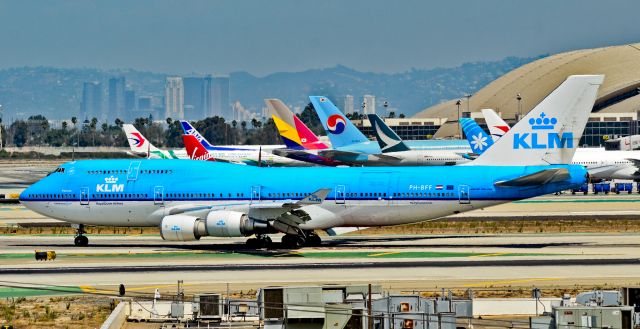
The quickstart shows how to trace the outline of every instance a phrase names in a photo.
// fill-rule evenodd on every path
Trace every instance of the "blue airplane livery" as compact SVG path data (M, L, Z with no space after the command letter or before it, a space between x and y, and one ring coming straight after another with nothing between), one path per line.
M413 223L577 187L586 182L586 170L580 165L570 165L564 159L573 155L575 148L532 149L512 149L513 134L531 131L526 121L522 121L474 161L457 166L403 167L258 167L203 161L181 160L88 160L65 163L49 175L23 191L19 199L26 207L43 215L75 224L78 228L75 244L81 246L89 244L84 225L135 226L158 226L163 239L173 241L189 241L208 236L225 237L257 236L246 241L250 246L261 247L271 242L268 233L284 233L282 242L285 247L294 248L321 243L317 230L332 232L341 227L369 227ZM553 93L527 115L535 118L542 112L557 118L558 122L551 131L558 133L571 132L580 139L603 76L571 76L558 88L571 105L558 107L556 102L546 102Z

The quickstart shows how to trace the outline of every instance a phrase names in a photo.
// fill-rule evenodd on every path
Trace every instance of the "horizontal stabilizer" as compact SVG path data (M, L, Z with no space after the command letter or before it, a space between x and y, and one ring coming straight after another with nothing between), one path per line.
M547 169L531 174L523 176L513 179L506 181L500 181L495 183L494 185L500 187L511 187L534 186L542 185L565 180L569 179L570 175L568 169L564 168L556 168L552 169Z

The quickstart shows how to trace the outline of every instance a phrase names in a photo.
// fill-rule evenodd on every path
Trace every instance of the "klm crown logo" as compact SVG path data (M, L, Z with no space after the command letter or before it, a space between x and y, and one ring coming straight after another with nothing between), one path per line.
M114 184L118 182L118 178L114 176L109 176L111 177L106 177L105 179L105 183L110 184Z
M543 111L538 118L531 118L527 121L531 127L532 132L518 133L514 133L513 142L513 149L569 149L574 147L573 132L567 132L557 133L555 128L559 121L554 117L548 117ZM543 132L548 131L546 134Z
M557 122L558 122L556 118L548 118L544 112L542 112L539 118L530 118L529 121L529 125L530 123L532 129L535 130L550 130L554 129L555 126Z

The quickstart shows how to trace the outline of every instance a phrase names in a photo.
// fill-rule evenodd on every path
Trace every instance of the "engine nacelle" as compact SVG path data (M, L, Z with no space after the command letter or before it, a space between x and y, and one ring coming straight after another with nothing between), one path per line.
M218 237L238 237L251 235L259 231L263 231L267 229L267 224L262 222L257 221L248 217L248 215L240 212L232 211L211 211L206 218L206 228L208 235Z
M176 241L191 241L200 239L203 236L226 237L237 237L248 236L257 233L266 233L269 227L266 222L257 221L248 217L248 215L244 213L233 211L212 211L203 219L187 215L173 215L165 216L162 220L160 228L161 237L165 240Z
M206 229L203 221L196 217L185 215L170 215L164 217L162 220L160 230L161 237L165 240L176 241L191 241L200 239L201 236L206 235Z

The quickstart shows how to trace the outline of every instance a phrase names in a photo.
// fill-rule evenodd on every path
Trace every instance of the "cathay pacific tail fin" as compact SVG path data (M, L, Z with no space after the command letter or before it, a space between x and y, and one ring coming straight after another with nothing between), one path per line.
M374 134L382 152L383 153L403 151L411 150L402 140L378 115L374 114L368 114L367 116L371 124Z
M577 148L596 98L599 86L603 83L604 75L574 75L569 77L491 147L468 165L492 165L511 166L561 164L566 164L570 163Z

